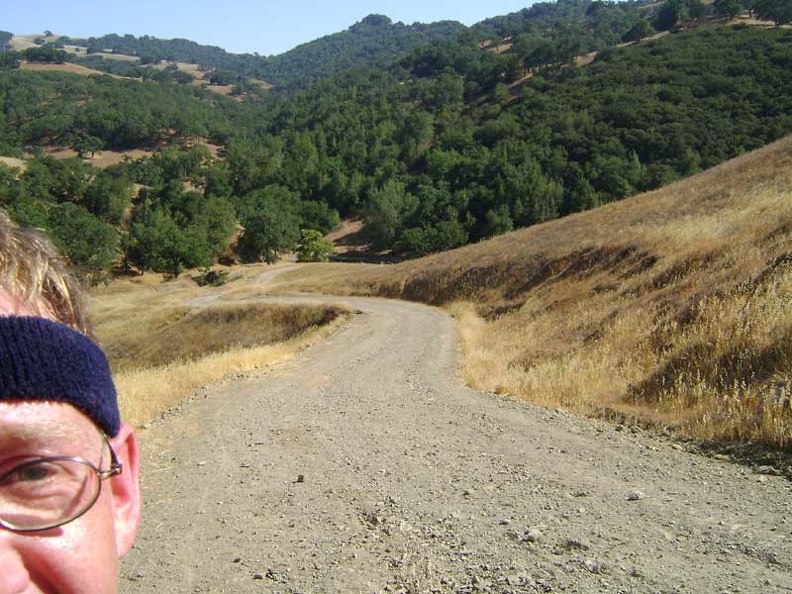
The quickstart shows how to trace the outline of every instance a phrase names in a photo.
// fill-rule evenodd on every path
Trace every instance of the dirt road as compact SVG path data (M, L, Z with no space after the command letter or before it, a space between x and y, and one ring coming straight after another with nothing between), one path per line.
M375 300L342 299L361 313L335 336L276 369L224 381L141 432L143 451L144 524L136 545L121 568L123 593L283 593L478 592L771 593L792 591L792 485L786 479L684 451L680 445L626 429L471 391L456 380L457 353L451 319L437 310L413 304Z

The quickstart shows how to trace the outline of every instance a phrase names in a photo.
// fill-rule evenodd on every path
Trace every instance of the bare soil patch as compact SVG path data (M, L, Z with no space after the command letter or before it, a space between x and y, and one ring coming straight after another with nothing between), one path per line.
M362 220L348 220L342 222L341 226L336 230L326 235L325 239L334 245L334 251L333 258L338 261L353 262L365 262L378 263L393 262L399 259L389 251L378 251L373 248L364 230Z
M595 51L584 55L578 56L575 60L575 64L579 67L587 65L593 63L597 56L599 52Z
M22 159L10 157L0 157L0 162L1 162L11 167L20 169L24 170L26 166L24 160Z
M197 64L178 62L174 62L162 61L154 67L160 70L163 70L175 64L178 70L189 74L198 79L202 79L205 73L205 71Z
M111 52L95 52L93 55L101 57L105 59L113 60L134 62L140 59L136 56L115 53Z
M148 157L154 154L155 149L131 149L123 151L115 151L109 150L97 151L91 155L84 156L83 161L98 168L106 168L123 162L129 160L136 160ZM70 148L54 147L50 147L45 153L57 159L65 159L78 158L78 152ZM203 144L207 149L213 159L218 159L222 158L223 147L199 140L195 140L192 145ZM11 160L8 162L25 162L19 159L3 158Z
M359 220L346 220L341 223L339 228L327 234L324 239L335 245L337 253L344 253L358 249L361 250L368 248L368 244L361 232L363 228L363 223Z
M98 168L106 168L118 164L127 160L135 160L153 155L152 150L133 149L125 151L98 151L91 155L84 157L83 161L92 165ZM63 159L78 158L78 153L72 149L55 148L47 151L47 154L57 159Z

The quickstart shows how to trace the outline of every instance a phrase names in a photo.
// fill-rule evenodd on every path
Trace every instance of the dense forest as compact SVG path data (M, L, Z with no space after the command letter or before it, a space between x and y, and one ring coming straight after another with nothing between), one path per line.
M151 67L164 61L200 64L225 82L243 83L248 79L261 79L281 89L304 88L317 81L328 78L354 67L386 68L408 53L413 48L430 42L455 37L467 29L459 23L447 21L429 24L412 24L394 23L385 15L369 15L345 31L324 37L302 45L284 54L266 57L255 54L233 54L214 46L204 46L185 39L162 40L148 36L119 35L113 34L85 39L63 36L50 43L41 38L42 49L58 50L70 45L84 49L79 55L62 52L61 59L117 75L149 77L153 76ZM138 63L114 60L106 54L118 54L138 57Z
M185 41L106 36L93 48L154 55L126 65L149 72L134 79L23 70L20 63L73 61L75 57L49 41L23 52L0 52L0 155L27 158L24 170L0 165L0 203L15 219L47 230L92 281L99 282L114 271L136 268L176 274L185 267L207 267L224 258L274 261L282 251L301 249L303 254L324 254L317 232L328 233L343 218L360 217L374 247L405 258L452 248L653 189L792 133L792 29L746 25L729 19L747 7L761 17L760 8L720 2L706 7L696 0L668 0L664 5L563 0L534 6L466 28L456 23L406 26L374 14L342 33L299 47L281 57L236 56ZM226 97L190 83L176 67L151 69L160 60L194 60L211 72L231 72L241 86L247 76L265 77L264 66L282 59L270 72L300 72L294 64L333 64L297 83L281 78L282 89ZM56 159L46 154L50 147L70 147L84 157L103 150L148 149L153 154L100 170L79 159ZM379 38L387 51L364 60L366 45ZM111 63L95 55L78 58Z

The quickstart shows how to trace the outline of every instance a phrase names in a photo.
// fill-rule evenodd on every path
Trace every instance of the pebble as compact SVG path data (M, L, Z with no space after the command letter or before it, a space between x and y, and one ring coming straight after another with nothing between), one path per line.
M597 560L586 560L584 564L587 570L595 574L599 574L604 572L606 566L604 562Z
M775 467L768 465L762 465L757 468L756 471L757 474L766 475L770 475L777 476L781 474Z
M638 490L634 490L634 491L629 492L625 498L629 501L636 501L644 499L646 497L645 493L642 492Z

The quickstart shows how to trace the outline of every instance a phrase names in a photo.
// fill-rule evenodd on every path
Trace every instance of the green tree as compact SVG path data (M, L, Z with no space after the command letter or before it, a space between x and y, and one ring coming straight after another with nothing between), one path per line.
M83 207L66 201L52 209L49 214L49 230L58 247L76 267L92 284L108 279L113 265L119 255L119 236L115 228L108 224L99 220Z
M94 178L87 186L84 192L83 204L92 214L100 219L115 225L119 225L131 204L131 196L132 190L131 183L125 178L104 170L98 172Z
M655 30L647 19L641 19L621 38L625 42L636 42L654 34ZM728 0L733 1L735 0Z
M324 202L312 201L302 201L299 210L302 227L307 228L315 229L323 233L327 233L337 228L341 222L338 212L330 207Z
M434 129L433 125L434 119L432 115L426 112L416 110L405 114L404 119L400 128L396 133L396 140L401 148L403 158L408 162L412 162L427 150L434 134Z
M223 86L232 85L238 82L240 78L238 74L229 70L218 69L212 72L209 76L209 80L210 84Z
M244 203L239 206L240 218L244 230L237 243L237 251L241 259L246 262L264 261L268 263L276 263L280 253L294 249L300 238L299 196L283 186L272 185L261 189L246 197Z
M205 252L200 261L195 262L195 266L204 266L214 262L225 252L229 245L230 240L236 230L237 224L237 219L234 207L227 197L210 196L200 200L200 205L193 217L190 232L194 234L198 243L202 246Z
M189 239L185 235L167 211L161 207L148 210L131 227L129 249L130 259L143 269L169 274L174 277L178 276L184 269L185 261L191 258Z
M31 198L47 201L68 201L76 203L81 203L90 179L97 170L78 159L66 159L60 160L50 157L35 158L28 161L26 170L21 177L27 193Z
M20 61L18 52L10 51L0 51L0 71L13 70L17 69L20 65Z
M656 15L653 25L659 31L668 31L675 27L677 23L687 19L687 14L685 7L684 0L666 0Z
M395 240L402 230L406 219L418 208L418 199L407 191L404 184L395 180L391 180L382 187L371 192L368 203L363 212L363 219L366 232L377 247L382 248L393 246Z
M203 177L204 192L205 196L231 197L233 190L230 174L228 170L227 163L225 161L218 163L214 163L209 167L202 171Z
M792 0L756 0L755 7L755 12L759 18L773 21L776 26L780 26L792 22Z
M739 15L742 11L744 7L741 0L714 0L713 5L718 15L732 19Z
M319 179L320 175L319 168L319 153L311 134L304 132L289 133L286 145L286 157L281 167L281 177L284 185L298 192L302 198L310 198L320 187Z
M25 49L22 53L26 59L32 62L51 63L62 64L66 61L67 55L65 51L57 49L53 47L36 47Z
M332 243L323 239L321 232L317 230L306 229L301 232L301 240L297 247L296 253L298 261L303 262L324 262L328 261L334 249Z
M488 210L485 214L485 224L482 233L485 237L491 237L512 231L514 228L514 223L511 216L509 206L505 204L501 204L497 208Z
M532 49L526 55L524 59L525 68L529 70L534 70L548 67L558 61L557 54L557 45L552 41L544 38L536 41Z
M398 250L413 256L423 256L429 254L453 249L468 242L468 233L463 224L455 217L455 213L447 220L439 221L431 225L428 224L420 227L413 227L405 230L395 245Z
M246 138L234 138L229 142L227 159L229 175L233 189L233 193L239 196L244 196L273 182L284 163L284 142L281 138L268 134L263 134L254 140Z
M685 5L687 12L688 18L695 20L700 21L706 16L707 12L707 7L702 0L685 0Z
M78 153L78 157L82 159L86 157L89 152L92 158L98 150L99 152L104 146L104 142L102 139L86 134L77 134L70 142L72 148Z

